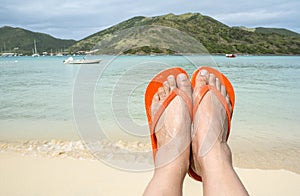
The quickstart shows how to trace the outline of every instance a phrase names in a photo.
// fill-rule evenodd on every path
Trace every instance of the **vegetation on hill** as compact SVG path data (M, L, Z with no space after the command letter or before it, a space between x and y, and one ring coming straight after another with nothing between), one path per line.
M285 36L289 36L300 37L300 34L297 33L286 29L280 28L271 28L257 27L259 28L255 28L255 32L265 34L276 34Z
M97 51L96 54L154 54L165 54L188 53L208 53L205 47L204 47L194 38L188 34L173 28L168 27L164 26L152 25L147 25L143 26L138 26L129 28L116 32L112 34L107 34L95 45L93 49Z
M21 53L25 55L31 55L34 47L34 39L36 42L37 49L39 53L46 52L50 53L51 51L56 52L66 49L70 46L75 43L75 40L68 40L58 39L46 34L29 31L21 28L15 28L6 26L1 28L0 29L0 48L2 53L6 52Z
M111 44L106 46L110 46L110 54L115 48L115 53L119 53L118 48L126 47L128 36L121 36L126 29L136 29L137 27L148 26L160 26L174 29L188 35L198 42L193 42L193 45L202 44L211 53L232 53L255 54L300 54L300 39L299 34L286 30L273 30L268 31L267 27L263 29L259 28L254 31L250 31L247 29L230 27L210 17L202 15L198 13L188 13L180 15L169 14L161 16L151 17L145 17L141 16L135 17L92 35L76 43L69 48L70 51L91 50L102 44L103 41ZM183 43L184 40L177 36L168 34L168 31L165 31L165 36L157 36L160 34L152 30L154 36L149 36L149 32L146 37L142 35L146 32L142 30L135 34L141 41L135 48L132 44L133 48L123 51L123 53L134 53L134 54L147 52L152 53L156 50L165 51L168 53L174 48L175 38L179 39L178 46ZM164 40L168 35L171 37L172 44L164 44L164 47L160 48L156 47L158 42L168 43ZM192 47L190 43L181 47ZM182 51L188 51L190 48L183 48ZM116 40L117 42L112 42L112 40ZM105 53L105 49L101 51ZM148 39L150 37L153 39Z
M269 28L262 28L230 27L208 16L205 16L198 13L188 13L180 15L168 14L163 16L149 17L137 16L94 34L87 37L79 41L57 39L47 34L32 32L21 28L5 27L0 28L0 52L10 52L28 54L32 54L34 39L36 42L38 53L47 52L59 52L67 50L71 53L94 50L101 54L149 54L153 53L160 54L193 53L208 53L218 54L231 53L254 54L300 54L300 35L287 29Z

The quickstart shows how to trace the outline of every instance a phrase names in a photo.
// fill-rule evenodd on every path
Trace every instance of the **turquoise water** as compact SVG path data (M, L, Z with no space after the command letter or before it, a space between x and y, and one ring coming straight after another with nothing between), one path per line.
M146 118L144 112L143 94L147 83L155 73L167 67L176 66L184 67L190 75L198 67L204 65L212 66L220 70L231 80L236 92L236 110L234 114L233 128L237 129L236 134L242 137L249 133L254 137L283 137L296 142L300 137L300 98L300 57L291 57L273 56L269 57L243 56L233 59L228 59L221 56L208 57L204 56L165 56L148 57L138 56L100 56L104 60L98 65L89 65L91 69L97 69L102 71L96 81L94 102L95 112L98 119L103 126L112 129L113 135L118 135L118 114L123 111L118 111L117 104L128 105L129 119L142 126L146 125ZM71 138L78 137L72 107L73 89L77 74L80 70L80 65L66 65L62 63L65 57L42 57L38 58L26 57L16 57L12 58L0 58L0 134L1 140L17 138L31 138L56 137ZM141 134L137 133L132 134L147 137L147 130L142 129ZM126 88L125 96L121 97L120 84L122 89ZM126 95L126 91L133 91L130 95Z
M0 141L5 142L35 140L69 140L76 141L80 139L108 139L123 144L128 142L137 148L143 146L149 150L149 133L144 108L144 94L147 83L158 72L169 67L178 66L183 68L191 75L197 67L206 65L218 69L228 77L234 86L236 94L236 102L229 142L232 148L236 165L244 167L258 167L258 162L261 168L283 168L300 173L299 159L300 145L300 56L239 56L233 59L226 58L222 56L94 56L88 58L102 58L102 63L95 65L67 65L62 62L68 57L41 57L37 58L25 57L0 58Z

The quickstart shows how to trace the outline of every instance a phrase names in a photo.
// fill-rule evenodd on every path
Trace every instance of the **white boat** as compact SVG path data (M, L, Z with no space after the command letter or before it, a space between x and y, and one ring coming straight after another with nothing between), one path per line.
M228 58L234 58L238 55L234 54L226 54L225 56Z
M64 64L97 64L101 62L101 59L86 59L74 60L73 57L70 57L62 62L66 63Z
M0 56L5 57L11 57L17 55L14 53L2 53L2 55Z
M34 51L32 55L32 57L38 57L41 56L37 53L36 42L34 39Z

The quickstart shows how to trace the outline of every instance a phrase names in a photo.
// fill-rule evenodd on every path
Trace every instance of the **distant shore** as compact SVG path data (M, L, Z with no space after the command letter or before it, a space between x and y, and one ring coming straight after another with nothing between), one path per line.
M143 53L139 54L117 54L118 57L119 56L193 56L197 55L202 56L202 55L207 56L205 55L214 56L224 56L225 58L226 54L224 53L216 53L198 54L188 53L168 54L156 53L152 53L146 54ZM300 56L300 54L255 54L237 53L232 53L234 54L238 57L241 56L239 57L264 56L282 56L280 57L289 56ZM47 54L48 55L42 55L38 58L47 57L65 57L72 56L83 57L87 55L83 54L55 54L51 55ZM34 58L30 55L24 55L14 54L16 53L9 54L5 53L1 55L1 52L0 54L0 59L8 59L14 57L14 58L19 57L30 57ZM99 54L97 55L90 55L93 56L115 56L116 54Z

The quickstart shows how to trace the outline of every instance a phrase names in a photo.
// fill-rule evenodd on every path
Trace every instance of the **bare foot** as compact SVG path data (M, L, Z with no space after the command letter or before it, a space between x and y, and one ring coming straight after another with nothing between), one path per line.
M227 196L236 195L244 196L248 195L247 191L234 170L232 163L232 158L230 149L226 142L228 135L228 118L231 118L232 108L230 104L230 100L225 88L216 76L207 72L206 70L202 70L196 77L196 83L193 95L194 100L201 90L208 84L212 88L204 96L197 109L195 112L192 137L192 161L191 166L194 172L201 176L203 181L203 195L223 195ZM230 115L228 116L225 107L227 103Z
M176 96L168 105L162 114L155 127L155 131L158 147L155 159L155 168L153 177L146 188L143 195L146 196L168 195L181 196L182 194L183 182L189 167L190 148L191 136L190 130L192 121L189 109L184 100L181 96ZM173 89L177 88L182 92L191 100L192 94L192 90L190 82L184 74L179 74L176 79L171 75L164 84L164 87L160 88L154 96L151 107L152 115L152 119Z
M209 160L219 160L222 162L229 161L231 164L231 153L226 141L228 130L228 121L225 108L219 100L215 93L210 90L210 91L206 93L197 110L194 116L192 139L192 160L191 167L198 175L203 177L206 173L202 172L206 170L206 163L210 164ZM227 94L226 89L215 75L209 74L207 70L201 70L198 74L196 78L196 85L193 93L193 97L194 101L201 89L206 85L214 86L216 90L220 92L225 99L231 113L232 111L228 95ZM213 168L213 166L209 164L209 168Z
M181 165L180 167L187 171L189 164L190 144L191 138L190 134L191 122L191 118L188 107L182 97L176 96L167 107L161 116L155 128L155 132L157 140L158 146L158 150L155 159L155 163L156 167L160 167L170 163L174 161ZM169 76L163 87L159 88L158 92L154 96L154 98L151 107L152 115L153 119L158 109L168 96L173 89L177 88L182 91L191 99L192 95L192 90L190 82L187 77L183 74L179 74L176 79L173 75Z

